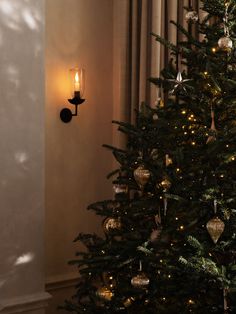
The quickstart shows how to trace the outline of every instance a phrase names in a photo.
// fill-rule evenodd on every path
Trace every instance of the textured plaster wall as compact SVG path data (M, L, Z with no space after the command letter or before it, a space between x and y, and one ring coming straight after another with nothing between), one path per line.
M43 231L44 225L44 36L44 0L0 0L0 6L0 135L0 205L1 209L0 228L1 232L0 243L0 312L4 305L12 299L40 293L44 290L44 235Z
M111 121L112 117L112 32L112 0L46 0L46 173L46 268L47 282L51 283L62 280L71 276L77 272L75 268L67 265L68 260L74 257L76 246L71 242L79 232L95 232L101 230L100 219L86 209L88 204L111 196L111 184L105 177L108 172L112 170L112 154L101 147L103 143L112 143ZM60 121L59 115L60 111L64 106L73 109L67 101L69 95L68 70L77 65L84 68L86 72L86 81L85 94L86 102L79 107L79 116L74 118L67 125ZM53 308L48 312L53 313Z

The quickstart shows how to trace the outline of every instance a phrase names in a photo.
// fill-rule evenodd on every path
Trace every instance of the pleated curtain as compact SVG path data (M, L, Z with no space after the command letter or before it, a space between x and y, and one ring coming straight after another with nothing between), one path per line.
M160 91L148 82L148 77L155 77L159 76L161 70L168 61L169 57L169 51L158 43L156 42L154 37L149 34L152 32L158 34L174 43L182 39L181 34L177 31L175 26L169 23L171 19L179 23L188 28L185 18L186 11L182 7L191 7L202 15L200 11L200 1L196 0L114 0L114 42L113 51L114 59L113 78L114 88L113 92L114 98L114 106L113 115L114 119L125 121L134 122L135 118L135 109L138 109L141 103L145 102L153 106L160 95ZM119 144L120 139L114 131L114 142ZM194 28L190 31L194 32Z

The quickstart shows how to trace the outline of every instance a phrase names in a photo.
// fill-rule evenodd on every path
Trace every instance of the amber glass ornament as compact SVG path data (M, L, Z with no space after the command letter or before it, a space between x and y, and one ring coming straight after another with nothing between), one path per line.
M98 288L97 292L97 296L106 301L111 301L114 295L114 294L111 290L106 287L100 287L102 288Z
M220 237L224 231L225 227L225 225L223 221L217 217L216 217L208 221L208 222L206 226L207 229L209 234L210 234L211 238L215 244L217 243Z

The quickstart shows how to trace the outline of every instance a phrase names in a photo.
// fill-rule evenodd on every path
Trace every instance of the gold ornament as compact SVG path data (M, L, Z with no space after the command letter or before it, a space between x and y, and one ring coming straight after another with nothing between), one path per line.
M186 13L185 17L187 22L197 22L199 18L198 15L199 14L195 11L190 11Z
M220 49L228 51L226 50L228 50L232 49L233 45L233 43L229 36L223 36L225 37L221 37L218 41L218 45Z
M103 223L103 228L105 232L109 232L113 230L117 230L121 229L121 222L119 218L113 218L109 217L105 219Z
M211 237L214 243L216 244L218 241L223 232L224 232L225 226L224 222L217 217L215 218L214 218L209 221L208 222L206 226L207 230Z
M167 167L172 164L173 164L173 162L171 158L170 158L168 154L166 154L165 158L166 156L165 161L166 167Z
M160 99L159 103L159 107L162 108L165 106L164 101L163 99Z
M136 288L142 288L140 289L146 288L149 284L150 281L148 277L143 273L139 274L131 279L131 284Z
M140 166L136 169L134 171L134 177L140 188L143 189L146 184L148 181L150 177L150 175L151 175L149 170L147 169L142 165Z
M168 192L166 191L171 187L171 183L168 178L166 178L161 182L161 186L163 187L164 192Z
M128 307L132 305L132 304L135 300L135 298L134 297L130 297L126 299L123 303L125 307Z
M114 191L116 194L123 193L128 193L128 186L125 184L114 184L113 187Z
M111 301L112 297L113 299L114 293L106 287L102 287L98 289L96 293L97 295L97 296L106 301Z

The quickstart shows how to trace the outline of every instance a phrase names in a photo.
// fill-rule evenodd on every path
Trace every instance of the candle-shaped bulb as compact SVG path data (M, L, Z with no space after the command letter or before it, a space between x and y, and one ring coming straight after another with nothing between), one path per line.
M77 92L80 91L80 81L78 72L76 72L75 75L75 79L74 84L75 90L73 91Z

